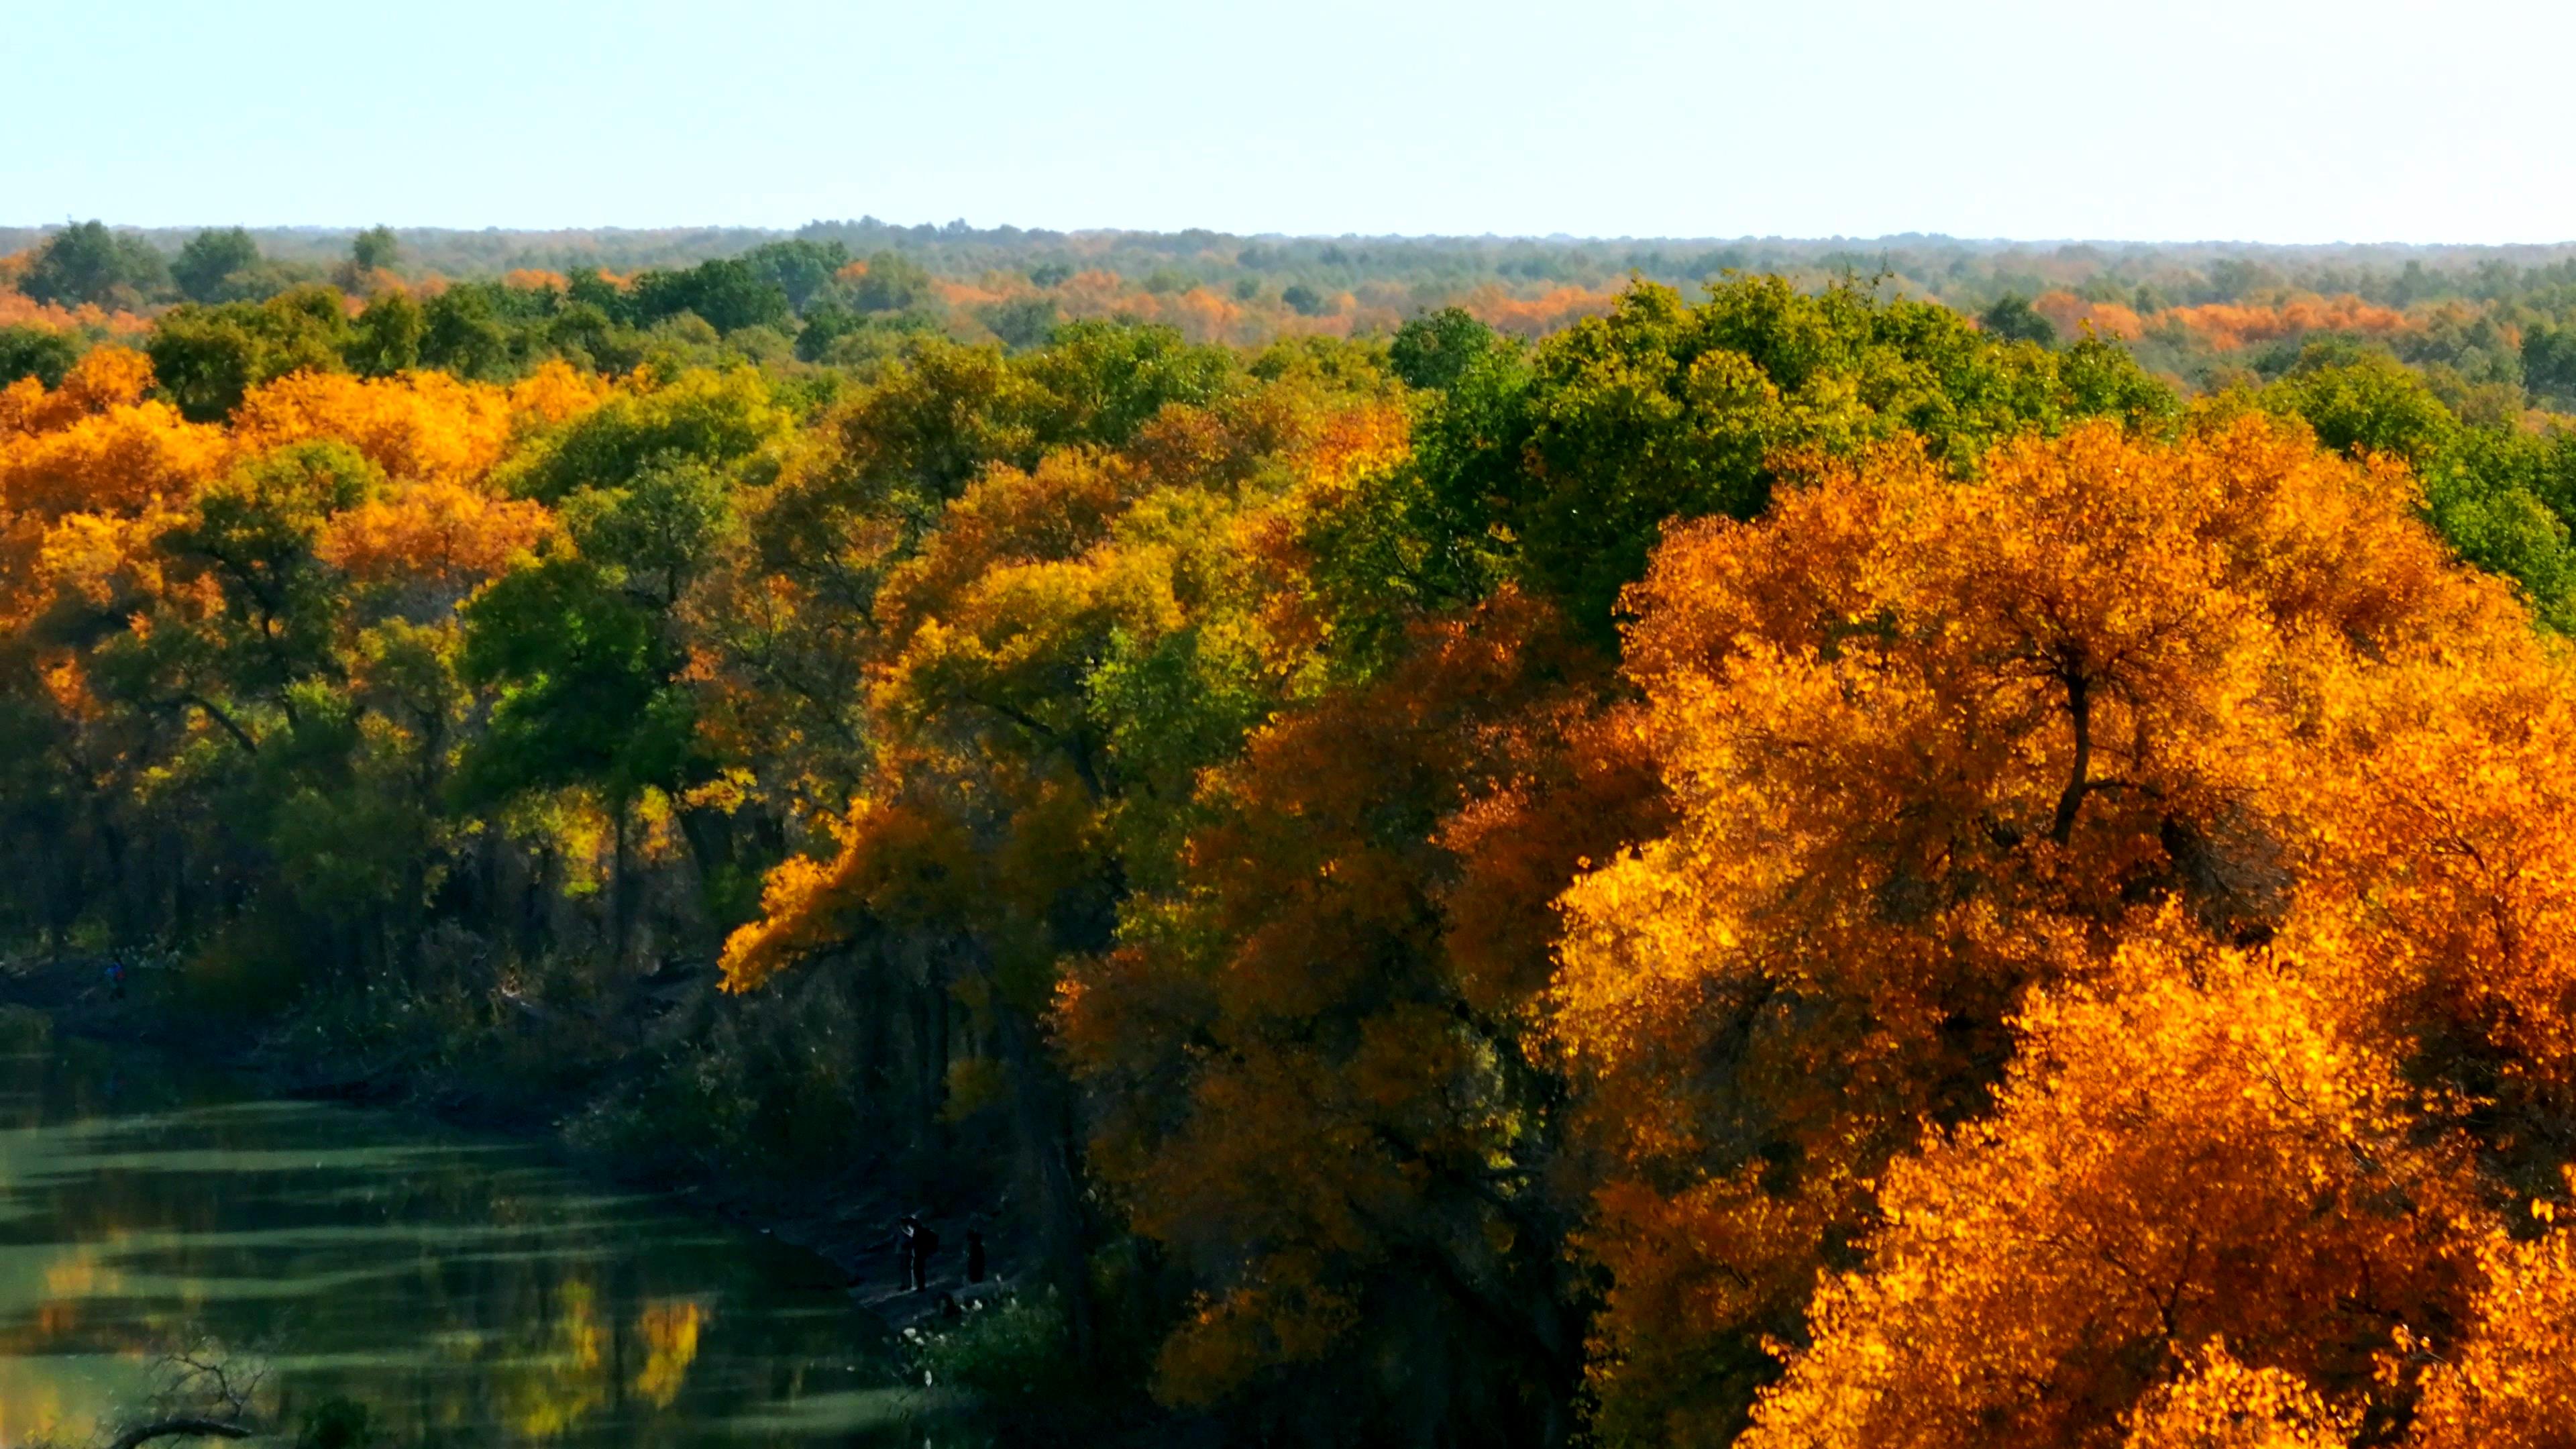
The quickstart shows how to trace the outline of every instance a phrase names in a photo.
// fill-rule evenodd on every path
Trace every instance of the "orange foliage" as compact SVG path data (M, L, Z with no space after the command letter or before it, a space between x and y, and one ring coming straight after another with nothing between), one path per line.
M1535 298L1515 297L1498 285L1488 284L1469 294L1457 304L1496 330L1531 340L1563 329L1584 318L1608 315L1620 295L1614 291L1597 292L1573 286L1559 286Z
M1456 1253L1455 1277L1498 1302L1516 1302L1558 1270L1541 1193L1498 1205L1469 1186L1518 1155L1546 1153L1513 1088L1513 1023L1545 978L1556 922L1544 903L1588 854L1606 852L1651 820L1654 786L1625 733L1596 716L1592 672L1542 609L1508 590L1472 616L1423 630L1415 654L1379 684L1276 719L1200 789L1211 823L1190 837L1173 902L1119 951L1077 967L1058 999L1059 1036L1079 1072L1116 1105L1095 1139L1095 1164L1139 1228L1191 1262L1217 1287L1162 1350L1157 1389L1175 1402L1207 1403L1263 1371L1323 1358L1372 1321L1414 1276L1390 1267L1405 1254Z
M119 337L137 337L149 331L153 319L147 315L122 311L106 311L91 303L69 308L56 304L40 304L0 284L0 326L30 326L52 331L85 331Z
M2429 1360L2408 1443L2411 1449L2564 1449L2576 1435L2576 1234L2555 1226L2536 1241L2515 1243L2498 1234L2484 1246L2485 1280L2475 1302L2465 1343L2452 1350L2409 1333L2389 1366L2392 1376L2403 1375L2407 1359Z
M103 346L88 351L65 377L61 387L48 394L34 378L21 378L0 391L0 437L56 431L86 417L139 403L154 382L150 361L144 354L119 347Z
M2076 1442L2111 1425L2164 1370L2087 1356L2154 1326L2173 1355L2221 1335L2346 1393L2374 1340L2328 1310L2363 1284L2295 1276L2330 1258L2431 1322L2459 1277L2441 1204L2465 1201L2392 1074L2422 1047L2378 1001L2440 978L2429 959L2370 988L2391 956L2452 939L2510 895L2501 874L2476 875L2372 776L2382 750L2415 781L2493 779L2528 705L2462 706L2458 752L2397 747L2462 671L2551 679L2520 609L2494 581L2461 574L2421 524L2403 471L2317 457L2305 439L2248 420L2162 448L2100 426L2004 447L1964 486L1902 450L1781 496L1765 522L1677 528L1629 599L1628 670L1646 693L1645 731L1682 811L1678 830L1575 885L1552 1020L1583 1089L1585 1131L1609 1164L1590 1245L1616 1282L1601 1326L1604 1405L1614 1418L1707 1435L1728 1422L1740 1394L1692 1369L1721 1343L1791 1336L1812 1275L1836 1242L1887 1216L1870 1269L1817 1300L1809 1349L1764 1411L1769 1444ZM2475 826L2455 793L2443 820L2538 870L2554 811L2540 760L2571 758L2556 733L2536 747L2514 825ZM2492 946L2441 966L2529 996L2523 1012L2567 999L2559 976L2513 968ZM2374 810L2407 869L2375 863L2354 812ZM2555 1036L2497 1031L2483 1040L2548 1061ZM2277 939L2273 953L2232 964L2209 949ZM2269 1047L2232 1034L2241 1022L2290 1034ZM1910 1156L1928 1121L1968 1123ZM2535 906L2514 923L2555 933L2559 917ZM2391 919L2419 899L2449 925ZM2298 883L2342 884L2295 912ZM1993 1073L2019 1059L1992 1117Z
M2347 1394L2368 1383L2390 1322L2442 1322L2462 1308L2464 1265L2447 1242L2450 1216L2467 1205L2462 1151L2426 1147L2393 1063L2339 1039L2316 983L2295 963L2213 956L2156 943L2123 951L2102 994L2037 1000L2020 1021L2022 1059L1990 1117L1940 1137L1892 1168L1876 1197L1885 1226L1871 1243L1869 1267L1825 1285L1807 1314L1815 1341L1760 1403L1744 1449L1831 1445L1921 1449L2084 1444L2109 1429L2184 1352L2220 1343L2299 1386L2328 1385ZM2185 1411L2189 1390L2153 1417L2168 1426Z
M536 424L558 422L596 406L610 391L606 385L557 361L510 387L461 382L442 373L416 373L388 379L361 379L344 374L298 373L251 390L235 418L235 434L249 449L264 450L302 439L326 437L350 443L393 478L474 483L488 474L516 438Z
M535 501L499 499L450 479L433 478L335 515L317 545L322 558L360 581L378 583L418 580L440 586L470 585L501 573L515 558L528 553L555 527L551 512Z
M508 271L502 279L504 286L515 290L565 292L569 285L567 278L561 273L545 269L521 268Z
M2324 331L2351 332L2374 336L2394 336L2415 330L2415 324L2402 312L2348 295L2331 298L2301 297L2270 305L2219 303L2167 309L2154 317L2157 324L2179 324L2215 350L2232 352L2252 342L2276 340Z
M2066 291L2057 290L2044 293L2033 301L2032 308L2055 326L2062 337L2070 339L2083 335L2089 329L2094 336L2132 342L2143 335L2144 325L2134 309L2115 303L2087 302Z
M184 497L220 472L233 456L233 447L218 428L188 423L166 405L156 401L110 407L51 430L0 440L0 505L14 515L58 516L76 512L136 513L165 498Z

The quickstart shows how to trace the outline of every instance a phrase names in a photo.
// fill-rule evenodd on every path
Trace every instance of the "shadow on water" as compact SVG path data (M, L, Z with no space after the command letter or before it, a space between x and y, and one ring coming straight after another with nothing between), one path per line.
M43 1017L0 1012L0 1445L45 1436L74 1443L137 1409L155 1359L173 1345L203 1335L268 1364L283 1420L332 1397L361 1401L392 1443L668 1446L922 1443L879 1336L834 1285L822 1261L751 1234L733 1233L555 1169L527 1147L478 1139L394 1114L331 1104L247 1099L241 1082L172 1068L51 1034Z

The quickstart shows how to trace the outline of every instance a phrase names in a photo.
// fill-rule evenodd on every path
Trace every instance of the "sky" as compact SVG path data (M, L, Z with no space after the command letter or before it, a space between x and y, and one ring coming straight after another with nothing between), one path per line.
M97 9L50 0L0 0L0 51L18 143L0 150L0 224L94 217L135 225L792 226L817 217L1252 233L1870 237L1908 232L2041 239L2538 243L2576 239L2576 162L2558 81L2576 35L2576 6L2238 0L2233 3L1659 3L1655 0L1229 3L942 0L890 5L790 0L435 0L429 4L129 0Z

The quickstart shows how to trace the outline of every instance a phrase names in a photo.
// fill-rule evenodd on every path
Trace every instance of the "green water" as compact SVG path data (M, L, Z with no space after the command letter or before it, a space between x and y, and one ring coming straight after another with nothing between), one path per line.
M213 1343L237 1369L269 1373L262 1419L289 1424L332 1397L364 1402L389 1441L401 1444L695 1446L920 1443L874 1333L813 1256L675 1212L648 1197L605 1191L517 1146L457 1133L399 1114L321 1103L256 1099L230 1079L172 1071L49 1033L41 1017L0 1012L0 1446L41 1438L77 1445L141 1414L172 1347Z

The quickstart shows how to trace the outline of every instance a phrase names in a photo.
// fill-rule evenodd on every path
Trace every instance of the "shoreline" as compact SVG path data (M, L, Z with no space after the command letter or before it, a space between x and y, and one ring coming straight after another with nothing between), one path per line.
M796 1184L795 1197L839 1206L792 1208L787 1183L732 1177L718 1169L688 1170L621 1168L611 1153L583 1146L566 1129L586 1103L582 1093L529 1089L519 1092L478 1091L447 1074L413 1072L422 1051L389 1063L334 1059L302 1065L282 1059L274 1021L232 1033L192 1029L151 991L131 988L122 1001L109 996L101 961L67 957L54 961L0 960L0 1003L43 1013L58 1030L98 1044L142 1049L244 1078L271 1095L408 1114L529 1145L560 1166L603 1183L654 1193L677 1209L800 1249L829 1269L853 1304L889 1341L942 1316L945 1305L1008 1294L1023 1255L1017 1237L988 1224L986 1235L995 1268L979 1286L963 1281L963 1230L947 1234L927 1292L909 1294L897 1286L899 1267L891 1245L896 1222L924 1194L912 1184L887 1185L884 1171L855 1168L839 1179Z

